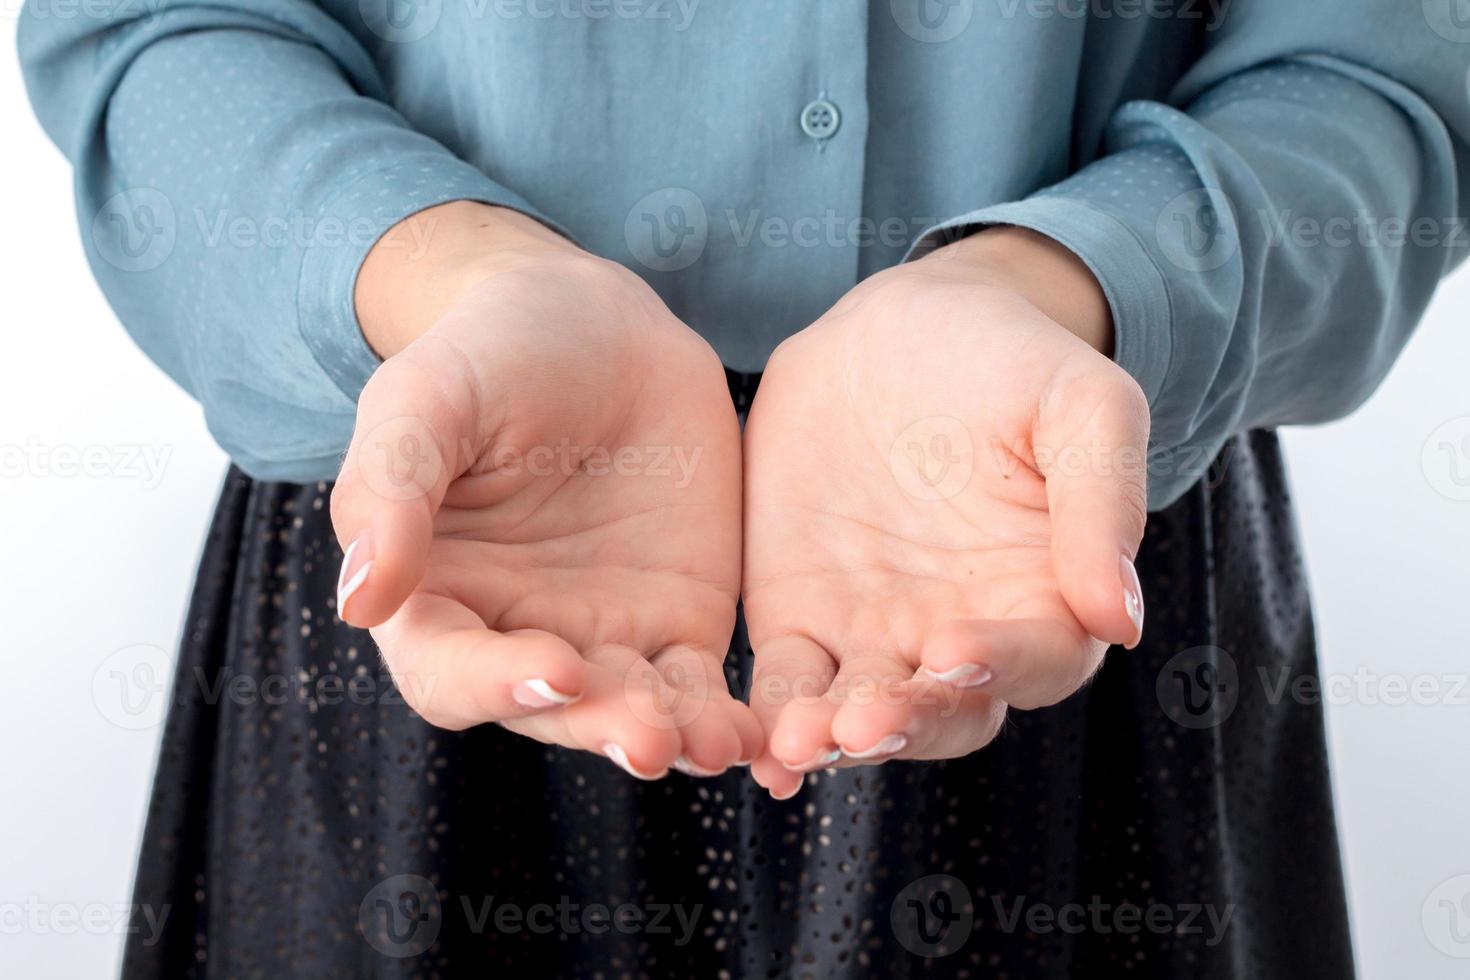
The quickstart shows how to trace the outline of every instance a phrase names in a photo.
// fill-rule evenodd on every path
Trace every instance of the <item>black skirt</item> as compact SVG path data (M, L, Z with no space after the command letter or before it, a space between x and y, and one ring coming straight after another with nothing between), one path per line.
M122 975L130 978L626 977L949 976L987 978L1342 978L1354 975L1320 706L1290 697L1292 682L1318 674L1309 601L1278 444L1270 432L1233 439L1207 479L1151 521L1138 564L1150 622L1137 650L1112 649L1095 681L1056 708L1013 714L995 743L967 758L813 773L795 799L776 803L739 768L717 778L638 782L603 758L543 746L490 725L457 734L429 728L398 697L369 636L336 619L333 594L341 555L328 518L329 487L263 483L229 472L200 566L182 644L142 850ZM742 628L726 665L733 689L748 690L752 659ZM746 408L756 378L731 376L739 408Z

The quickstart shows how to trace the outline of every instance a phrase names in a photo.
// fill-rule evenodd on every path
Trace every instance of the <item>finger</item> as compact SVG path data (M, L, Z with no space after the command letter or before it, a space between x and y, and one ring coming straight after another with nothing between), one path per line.
M433 520L451 480L467 462L458 458L463 448L474 443L476 402L462 373L432 342L419 342L381 365L359 397L354 435L331 497L332 522L345 553L338 584L337 609L339 616L356 626L373 627L389 618L421 581L433 534Z
M636 649L618 644L603 644L583 654L589 665L603 669L589 675L588 694L563 714L569 733L577 746L602 754L639 779L661 779L683 750L679 726L680 711L687 710L684 698L665 684L655 667Z
M687 775L702 777L718 775L736 763L749 762L760 749L760 727L749 707L736 701L730 695L721 660L708 651L681 645L665 648L650 660L670 690L683 700L674 713L678 721L683 751L672 767Z
M889 689L893 706L880 713L844 707L833 722L834 735L846 747L840 767L879 763L892 759L926 760L956 758L970 754L992 741L1003 727L1007 704L983 691L960 689L921 674ZM896 731L902 733L902 744L891 741ZM868 751L851 751L858 745L869 745Z
M453 730L560 708L575 703L583 694L587 681L584 661L576 650L556 636L536 630L520 630L502 633L487 629L477 615L456 600L417 592L386 622L372 632L397 687L407 703L431 724Z
M1141 635L1143 616L1142 597L1133 563L1147 520L1145 465L1150 416L1145 398L1131 378L1111 364L1100 371L1090 351L1085 366L1074 370L1064 368L1041 400L1033 449L1046 484L1052 527L1052 560L1063 597L1087 631L1104 642L1135 646Z
M752 765L752 776L777 799L788 799L799 791L803 776L787 767L773 751L773 741L787 711L801 707L803 701L824 699L837 670L837 664L825 649L805 636L784 636L762 643L755 653L750 705L761 725L765 736L765 746ZM801 753L801 747L782 744L789 758ZM822 753L824 757L837 751L835 744L824 744Z
M1100 666L1105 647L1084 632L1080 626L1049 619L1016 620L955 620L942 624L929 635L922 650L923 673L960 689L981 689L1017 708L1030 709L1056 704L1083 686Z
M1003 728L1007 707L1005 702L982 691L967 691L945 686L926 677L917 677L911 682L916 688L911 696L916 707L911 729L914 733L909 745L898 758L925 760L958 758L971 754L992 742Z
M914 695L920 693L920 685L912 685L914 665L897 655L845 656L832 685L833 696L839 705L830 722L830 736L842 751L844 764L876 764L904 753L917 737L927 737L928 733L919 731L917 727L931 717L925 706L916 702Z

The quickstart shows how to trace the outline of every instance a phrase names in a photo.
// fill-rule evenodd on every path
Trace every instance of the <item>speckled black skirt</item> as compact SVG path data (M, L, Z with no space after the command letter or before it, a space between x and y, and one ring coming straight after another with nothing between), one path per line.
M997 742L965 759L816 773L792 801L774 802L739 769L717 779L639 783L603 759L546 747L489 725L458 735L428 728L398 698L367 634L336 620L333 595L341 555L325 508L330 487L259 483L230 472L202 560L184 636L140 862L124 976L292 978L949 976L987 978L1344 978L1353 971L1320 708L1283 696L1293 679L1317 674L1309 601L1276 437L1258 432L1232 441L1206 480L1151 522L1139 563L1150 622L1140 648L1113 651L1092 685L1056 708L1013 715ZM735 689L747 688L752 656L740 632L727 666ZM742 410L755 380L731 376Z

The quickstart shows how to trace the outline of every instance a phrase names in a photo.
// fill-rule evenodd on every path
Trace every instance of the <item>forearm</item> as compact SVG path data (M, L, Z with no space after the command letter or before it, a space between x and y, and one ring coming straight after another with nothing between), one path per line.
M307 482L331 477L351 432L357 394L380 362L359 329L352 302L356 276L374 242L405 217L451 200L475 199L529 209L524 201L410 126L383 101L387 95L367 54L348 32L311 2L283 0L266 10L242 0L219 0L209 4L170 4L139 24L134 6L94 17L47 18L29 8L20 28L22 61L37 114L76 168L77 204L89 260L104 294L143 351L201 403L210 432L243 469L257 478Z

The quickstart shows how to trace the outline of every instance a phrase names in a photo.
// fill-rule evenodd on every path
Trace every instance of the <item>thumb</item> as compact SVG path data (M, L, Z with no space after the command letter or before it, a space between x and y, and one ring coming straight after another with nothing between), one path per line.
M1098 640L1133 647L1140 641L1144 612L1140 586L1134 564L1146 521L1146 458L1150 419L1146 399L1134 381L1121 369L1089 352L1081 369L1062 367L1040 402L1033 446L1038 468L1045 478L1052 526L1052 560L1063 597L1083 627Z
M345 553L337 590L337 615L358 627L374 627L392 616L421 581L433 535L433 522L450 482L470 463L467 457L476 430L475 401L469 384L450 365L436 364L432 353L412 346L385 362L368 382L359 399L355 432L331 497L332 521Z

